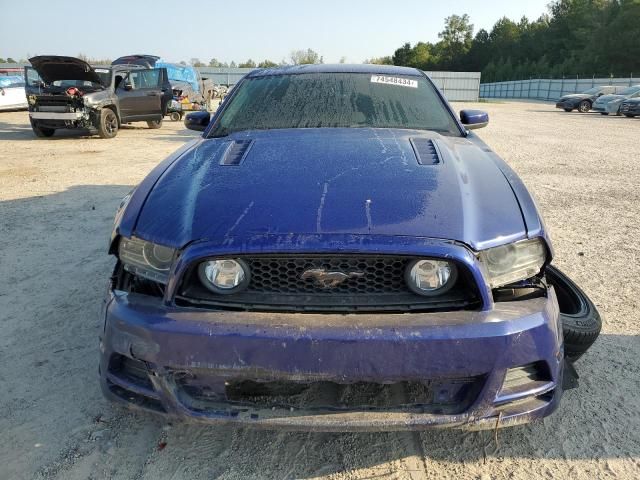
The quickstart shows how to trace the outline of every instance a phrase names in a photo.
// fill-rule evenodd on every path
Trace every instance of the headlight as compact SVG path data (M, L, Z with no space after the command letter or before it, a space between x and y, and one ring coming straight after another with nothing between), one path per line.
M199 276L204 286L215 293L222 294L233 294L245 289L249 282L249 270L247 265L241 260L227 259L214 259L200 263L198 270Z
M134 237L130 238L123 237L120 242L119 247L119 258L126 270L132 273L160 283L166 284L168 279L169 270L172 263L175 250L171 248L145 241Z
M479 260L485 265L488 277L488 281L491 289L521 280L527 279L540 273L542 267L546 260L546 249L542 240L538 238L530 240L526 240L489 249L479 252Z
M411 290L418 294L426 296L439 295L449 290L455 283L457 276L457 269L455 265L447 261L431 259L415 260L408 265L405 274L405 279L407 284Z

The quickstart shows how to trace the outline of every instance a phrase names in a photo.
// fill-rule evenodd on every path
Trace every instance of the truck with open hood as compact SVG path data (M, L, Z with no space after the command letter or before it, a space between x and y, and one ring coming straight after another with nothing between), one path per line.
M96 133L103 138L113 138L122 124L145 121L150 128L159 128L172 95L165 68L146 68L136 65L93 67L82 59L62 56L37 56L30 59L32 67L25 67L26 90L32 129L37 137L51 137L57 129L81 129Z

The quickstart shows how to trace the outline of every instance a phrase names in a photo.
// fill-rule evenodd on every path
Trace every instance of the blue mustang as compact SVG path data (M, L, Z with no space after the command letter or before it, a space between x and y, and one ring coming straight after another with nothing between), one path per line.
M270 428L335 431L420 429L435 426L482 428L520 424L552 413L575 375L571 363L595 341L601 322L591 301L551 263L552 245L531 197L515 173L470 130L487 125L487 113L463 109L459 120L425 73L411 68L365 65L311 65L252 71L235 88L211 120L205 111L188 115L185 125L205 132L160 163L122 203L117 213L109 251L118 258L103 305L104 330L101 336L101 386L107 398L144 409L212 423L238 423Z

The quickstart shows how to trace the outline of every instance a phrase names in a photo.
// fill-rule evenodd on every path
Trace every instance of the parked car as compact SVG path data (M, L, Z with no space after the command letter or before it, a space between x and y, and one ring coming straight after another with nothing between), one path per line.
M620 113L626 115L624 116L631 117L640 116L640 98L631 98L622 102L620 106Z
M23 75L7 75L5 76L0 76L0 110L22 110L28 108L27 99L25 93L25 83Z
M606 95L599 97L594 103L592 109L604 115L609 115L610 113L619 114L620 107L622 102L627 99L638 98L640 97L640 85L637 85L628 87L620 91L616 94Z
M147 122L149 128L161 128L162 119L172 95L165 70L161 68L150 69L132 65L117 65L110 68L93 67L78 58L58 56L38 56L30 59L32 67L25 67L26 88L31 126L37 137L51 137L57 129L86 129L105 138L114 138L121 124L143 121Z
M588 112L592 107L593 102L598 98L605 95L615 94L623 89L623 87L609 86L597 86L580 93L566 95L561 97L556 104L556 108L560 108L568 112L570 112L575 109L582 113Z
M214 88L214 84L210 79L202 77L197 69L191 66L171 63L163 61L157 56L145 54L135 54L121 57L112 62L113 65L131 64L136 65L141 65L147 68L154 68L158 67L165 68L175 97L179 97L184 109L186 104L191 109L190 105L194 104L198 105L197 109L204 107L208 108L211 100L215 95ZM186 103L181 101L186 99Z
M107 398L125 405L205 422L325 431L406 430L438 426L493 429L528 422L552 413L575 376L571 361L583 354L599 333L600 320L593 304L567 277L551 265L553 254L550 239L530 194L512 169L471 130L488 125L488 114L475 110L461 110L459 120L432 81L418 69L376 65L307 65L252 71L235 87L210 122L209 112L195 112L184 117L187 127L205 132L160 163L119 205L109 250L117 259L102 308L100 383Z

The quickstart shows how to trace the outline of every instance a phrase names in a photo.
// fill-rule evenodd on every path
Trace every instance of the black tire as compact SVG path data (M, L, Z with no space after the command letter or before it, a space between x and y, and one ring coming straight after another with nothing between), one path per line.
M179 112L173 111L175 112L171 112L169 116L172 121L179 121L181 118L180 112Z
M162 119L159 120L147 121L147 124L150 129L157 129L161 128L162 124Z
M114 138L117 134L119 126L118 119L114 111L109 108L103 108L100 112L97 128L99 136L102 138L107 139Z
M607 112L600 112L601 115L609 115L609 113Z
M554 288L558 301L563 330L565 355L569 359L574 361L581 357L593 344L601 331L602 323L600 316L594 304L580 288L563 273L555 267L549 265L546 269L546 276L548 281Z
M573 110L570 108L564 108L564 111L566 112L570 112Z
M588 100L584 100L580 102L578 106L578 112L583 113L588 113L591 108L591 104Z
M626 117L630 118L634 118L636 116L632 114L625 114Z
M53 136L55 132L55 129L47 128L38 126L38 124L32 120L30 120L31 126L34 133L37 137L42 138L47 138Z

